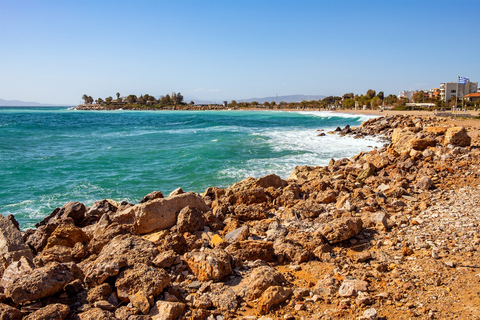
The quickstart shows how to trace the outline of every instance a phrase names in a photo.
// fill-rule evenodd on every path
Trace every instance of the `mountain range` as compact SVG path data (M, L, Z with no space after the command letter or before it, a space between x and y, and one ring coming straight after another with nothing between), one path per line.
M46 104L35 102L28 102L16 100L8 100L0 99L0 106L19 107L39 107L56 106L60 106L58 105L50 104Z

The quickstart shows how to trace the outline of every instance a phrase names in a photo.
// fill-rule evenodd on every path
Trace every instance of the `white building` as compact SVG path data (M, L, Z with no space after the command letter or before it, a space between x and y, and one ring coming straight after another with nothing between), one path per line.
M452 82L448 83L440 83L440 96L443 101L447 102L451 97L456 96L462 98L468 94L477 92L478 88L478 82L469 82L465 84L461 84ZM458 94L456 93L458 89Z

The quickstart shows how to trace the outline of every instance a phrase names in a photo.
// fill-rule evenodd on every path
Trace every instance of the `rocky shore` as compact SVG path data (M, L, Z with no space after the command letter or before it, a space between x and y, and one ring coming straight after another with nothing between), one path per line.
M56 209L33 229L21 231L14 216L0 217L0 246L2 261L0 268L0 319L338 319L473 319L480 315L480 257L478 253L480 216L480 154L478 131L474 128L453 127L434 117L392 116L371 119L358 128L340 128L329 134L352 135L358 138L370 135L386 138L385 147L344 159L332 159L326 167L298 166L285 181L274 174L258 179L248 178L225 189L213 187L200 194L176 190L166 197L158 190L148 194L137 204L102 199L89 207L77 202L70 202Z

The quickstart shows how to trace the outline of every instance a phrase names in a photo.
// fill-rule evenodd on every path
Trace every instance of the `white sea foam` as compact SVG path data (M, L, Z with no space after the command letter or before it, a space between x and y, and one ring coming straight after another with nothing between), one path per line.
M340 113L329 111L299 111L295 113L297 113L316 116L316 117L320 117L328 119L330 119L334 117L341 118L353 118L361 120L362 122L373 118L377 118L381 116L375 115L360 114L346 113Z

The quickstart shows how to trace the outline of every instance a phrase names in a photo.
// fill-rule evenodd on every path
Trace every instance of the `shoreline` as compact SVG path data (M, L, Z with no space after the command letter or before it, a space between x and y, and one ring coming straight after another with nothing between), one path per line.
M0 218L2 236L8 242L2 254L6 264L0 284L5 293L0 298L2 308L12 314L44 317L53 310L74 319L97 316L125 319L130 316L143 314L145 319L187 317L257 318L264 315L272 319L289 319L322 315L335 318L370 319L372 314L391 319L425 316L445 318L467 318L480 300L474 293L480 291L480 284L475 279L480 256L472 245L480 244L476 226L480 221L478 187L480 183L479 167L480 145L477 126L462 129L454 126L465 121L405 114L391 116L377 117L366 121L358 128L345 127L338 133L360 136L385 136L391 143L377 150L365 151L349 158L332 160L328 166L297 166L286 180L272 174L258 179L247 178L224 189L212 187L200 195L178 189L165 197L159 190L148 194L137 204L100 200L88 208L77 202L70 202L55 210L34 228L22 233L14 217Z

